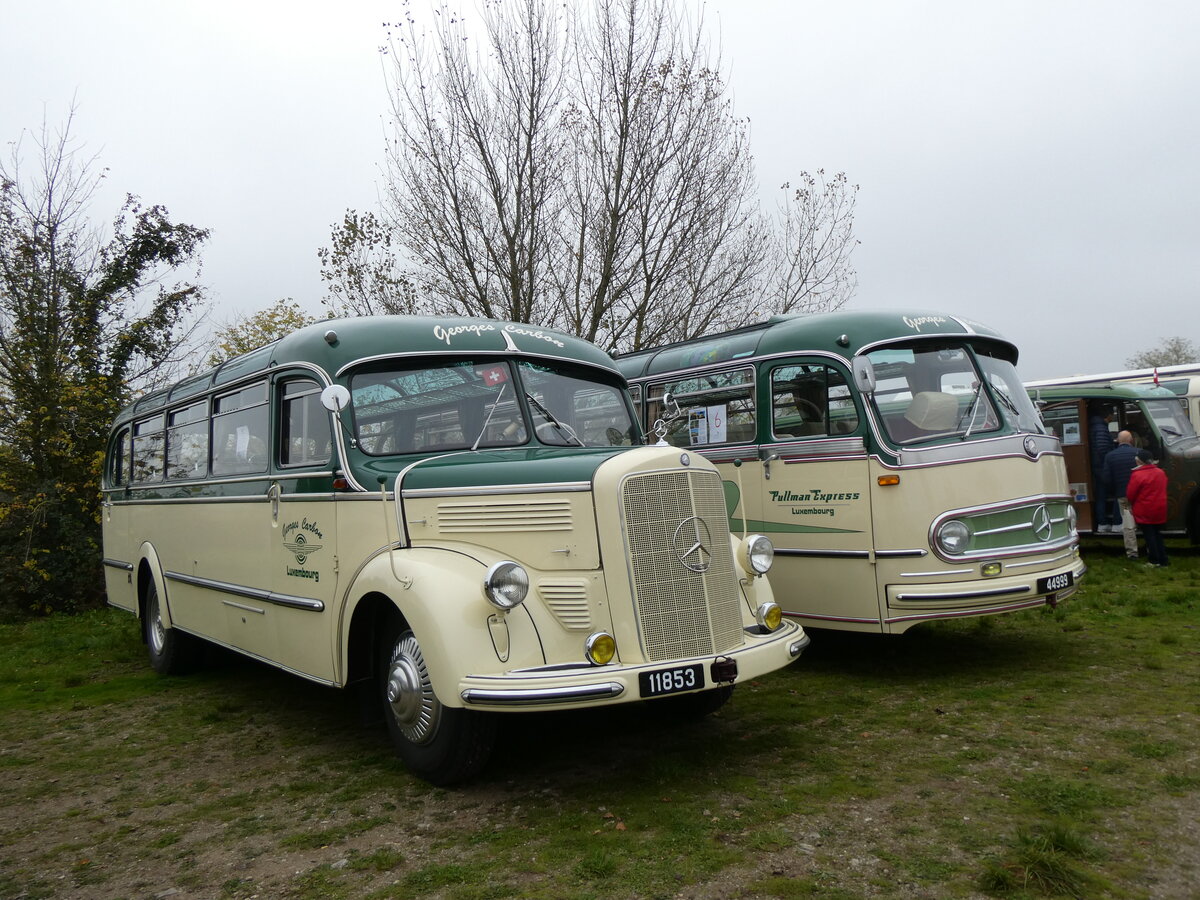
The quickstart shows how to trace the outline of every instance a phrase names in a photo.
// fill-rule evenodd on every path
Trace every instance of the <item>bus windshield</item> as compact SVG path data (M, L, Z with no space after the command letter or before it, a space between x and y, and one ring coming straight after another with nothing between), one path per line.
M1170 445L1187 438L1195 437L1196 433L1192 424L1177 401L1170 399L1154 399L1144 401L1146 413L1152 419L1163 438L1165 444Z
M1044 433L1040 420L1011 362L982 349L971 352L961 344L939 343L907 347L882 348L867 354L875 370L876 384L873 400L881 423L892 443L908 446L948 438L967 439L972 436L997 431L1006 419L1015 431Z
M479 358L441 362L392 360L370 364L350 376L356 436L361 449L372 456L515 446L530 443L531 435L544 445L571 447L631 445L634 427L621 386L588 369L552 363Z

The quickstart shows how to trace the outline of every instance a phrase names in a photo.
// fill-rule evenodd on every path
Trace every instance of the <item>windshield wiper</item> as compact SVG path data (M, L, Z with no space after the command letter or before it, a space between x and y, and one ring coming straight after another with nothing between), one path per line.
M572 440L581 447L585 446L573 430L560 421L541 403L531 394L526 391L525 395L527 399L539 412L543 414L546 418L568 442Z
M502 385L501 389L497 396L489 408L482 427L477 437L471 447L472 451L476 450L484 435L492 417L505 392L508 385L506 380Z
M966 440L970 435L974 427L975 419L975 414L980 398L982 390L982 382L978 382L975 388L972 400L970 405L964 414L960 419L958 424L961 426L964 420L968 420L968 426L961 436L961 440Z

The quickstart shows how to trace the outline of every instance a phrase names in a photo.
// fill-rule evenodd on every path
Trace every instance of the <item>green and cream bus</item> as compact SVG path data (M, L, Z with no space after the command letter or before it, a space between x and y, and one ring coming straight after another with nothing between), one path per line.
M1091 416L1112 413L1107 425L1114 438L1120 430L1130 430L1136 447L1149 449L1167 475L1168 520L1163 527L1166 532L1188 535L1192 543L1200 543L1200 439L1175 390L1151 383L1080 383L1072 379L1061 381L1036 381L1025 385L1039 407L1047 429L1059 437L1063 445L1070 489L1075 502L1081 531L1093 531L1097 487L1091 465Z
M618 359L645 421L668 420L661 437L670 445L697 450L716 464L723 480L732 529L764 533L776 545L772 584L785 613L808 626L895 634L928 620L995 614L1057 602L1074 592L1083 571L1060 441L1046 431L1016 374L1017 347L984 325L939 313L855 312L775 319L720 335L626 355Z
M487 320L384 317L334 321L310 327L138 400L121 413L111 433L103 481L104 558L109 603L139 615L152 664L161 673L185 672L205 641L224 646L327 686L370 688L398 752L414 773L439 784L476 774L494 744L496 713L599 706L642 700L702 714L719 706L737 681L759 676L794 661L809 641L800 626L783 618L764 575L773 560L769 539L730 535L718 470L700 455L674 448L642 447L625 383L609 357L588 343L548 329Z

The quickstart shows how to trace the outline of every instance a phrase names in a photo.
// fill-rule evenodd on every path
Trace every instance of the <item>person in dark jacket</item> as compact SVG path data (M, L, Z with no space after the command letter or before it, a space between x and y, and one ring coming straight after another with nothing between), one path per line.
M1116 497L1121 518L1122 530L1127 558L1138 559L1137 540L1137 527L1126 493L1130 475L1136 463L1137 451L1135 447L1133 434L1126 429L1117 434L1116 447L1107 454L1104 460L1102 474L1109 496Z
M1155 464L1149 450L1144 448L1137 451L1137 464L1131 473L1127 489L1127 494L1135 520L1142 529L1145 538L1149 565L1164 567L1169 566L1161 529L1167 518L1167 499L1166 495L1167 477L1164 471Z
M1103 478L1104 461L1107 455L1115 446L1109 424L1113 419L1113 410L1108 404L1098 404L1090 408L1088 430L1088 438L1095 505L1095 515L1094 530L1098 533L1107 533L1112 531L1113 518L1111 499Z

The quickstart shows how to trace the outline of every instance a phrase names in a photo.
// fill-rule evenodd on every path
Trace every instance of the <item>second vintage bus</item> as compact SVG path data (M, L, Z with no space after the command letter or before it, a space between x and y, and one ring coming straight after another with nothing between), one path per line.
M986 326L942 313L854 312L797 317L784 316L720 335L626 355L618 359L646 423L678 413L662 434L667 443L696 449L718 465L733 530L763 532L775 543L777 560L771 576L777 598L787 613L809 626L895 634L929 620L993 614L1055 603L1073 593L1084 571L1059 439L1046 431L1016 372L1017 347Z

